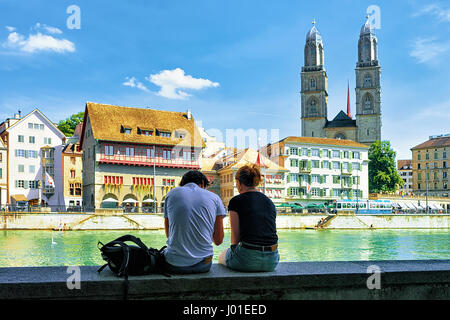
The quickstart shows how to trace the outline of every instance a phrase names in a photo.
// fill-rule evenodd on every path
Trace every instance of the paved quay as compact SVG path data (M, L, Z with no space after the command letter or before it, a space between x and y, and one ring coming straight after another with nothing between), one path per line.
M450 260L419 260L415 261L370 261L310 262L280 263L275 272L261 273L243 273L233 271L214 263L209 273L190 275L173 275L169 278L162 275L134 276L130 277L128 298L160 300L171 299L196 299L211 300L236 299L265 300L352 299L364 300L373 299L450 299ZM0 268L0 299L123 299L124 278L118 278L107 268L99 274L97 270L99 266L89 266L79 267L80 281L80 289L69 289L67 283L74 284L73 279L75 273L66 267L46 267Z

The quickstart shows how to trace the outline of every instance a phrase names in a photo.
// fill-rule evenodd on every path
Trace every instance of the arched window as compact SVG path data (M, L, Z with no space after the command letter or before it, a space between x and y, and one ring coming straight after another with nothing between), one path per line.
M373 110L373 99L371 95L370 94L366 94L363 99L363 103L364 109L365 111L372 112Z
M310 53L311 61L310 59L311 65L316 65L316 49L315 45L311 44L310 49Z
M317 106L317 102L315 98L312 98L309 100L307 112L308 116L317 116L318 114Z
M315 89L316 87L316 80L313 78L311 78L310 81L310 87L311 89Z
M335 139L344 140L346 139L346 137L344 133L339 133L335 135Z

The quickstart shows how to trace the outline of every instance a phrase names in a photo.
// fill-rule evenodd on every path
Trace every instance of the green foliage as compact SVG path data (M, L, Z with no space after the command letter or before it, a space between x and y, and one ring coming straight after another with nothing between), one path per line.
M76 126L83 121L84 116L84 112L79 112L79 113L71 115L70 117L65 120L63 120L59 121L57 128L62 131L67 137L69 137L73 136Z
M370 146L369 153L369 193L391 192L395 192L397 188L403 186L404 182L397 171L395 157L396 159L396 152L392 149L389 141L376 141Z

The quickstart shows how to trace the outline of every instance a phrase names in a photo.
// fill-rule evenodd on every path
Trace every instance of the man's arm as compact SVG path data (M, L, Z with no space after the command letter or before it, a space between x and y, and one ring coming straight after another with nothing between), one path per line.
M217 215L219 216L216 216L215 224L214 226L213 241L217 246L221 244L222 244L224 236L223 223L223 216L221 215Z
M234 211L229 211L230 222L231 232L231 245L234 245L239 243L239 218L238 214Z
M166 237L169 238L169 219L167 218L165 218L164 223Z

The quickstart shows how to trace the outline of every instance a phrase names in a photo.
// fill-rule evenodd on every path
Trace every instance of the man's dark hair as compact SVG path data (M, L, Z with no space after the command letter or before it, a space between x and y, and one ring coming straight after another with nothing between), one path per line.
M196 170L192 170L185 173L182 178L179 185L183 186L189 183L193 182L200 186L202 183L205 188L209 185L209 182L207 178L202 172Z

